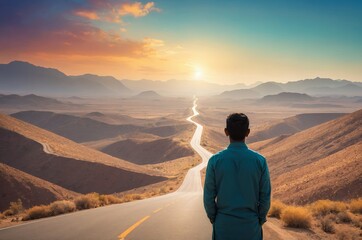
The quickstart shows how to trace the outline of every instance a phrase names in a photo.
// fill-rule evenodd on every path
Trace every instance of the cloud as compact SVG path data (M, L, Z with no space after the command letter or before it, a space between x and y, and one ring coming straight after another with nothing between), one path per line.
M150 12L155 11L159 12L161 10L157 8L156 9L154 2L149 2L143 5L141 2L135 2L133 3L126 3L122 4L119 10L119 14L122 16L129 15L131 15L135 17L140 17L148 15Z
M108 56L137 58L148 57L154 54L156 48L162 45L162 41L148 40L149 41L127 39L119 35L126 30L123 26L120 26L113 31L104 30L97 25L93 25L91 20L97 20L102 21L107 16L115 21L120 21L118 9L124 6L133 6L133 8L125 8L125 11L132 12L138 16L144 15L155 9L153 1L145 4L135 3L126 3L113 0L85 0L53 1L35 0L31 1L11 0L3 0L0 10L0 52L2 55L33 54L38 54L43 53L57 55L65 55L69 54L73 55L92 56ZM136 13L135 11L138 7L140 12Z
M99 20L100 18L97 13L93 11L79 10L80 11L76 11L75 14L82 17L92 20Z

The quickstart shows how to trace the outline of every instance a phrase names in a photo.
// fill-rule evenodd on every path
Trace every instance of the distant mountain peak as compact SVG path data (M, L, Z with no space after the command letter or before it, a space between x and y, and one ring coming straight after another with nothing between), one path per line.
M137 95L136 96L136 97L147 98L161 98L162 96L155 91L151 90L147 90L149 91L144 91L140 93Z

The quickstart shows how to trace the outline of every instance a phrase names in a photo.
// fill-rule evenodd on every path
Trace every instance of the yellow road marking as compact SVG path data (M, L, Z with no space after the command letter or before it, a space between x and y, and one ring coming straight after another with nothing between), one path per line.
M147 216L143 218L134 224L125 231L118 236L119 240L124 240L126 236L130 233L137 227L149 218L151 216Z
M159 212L162 208L161 208L154 210L153 213L155 213Z

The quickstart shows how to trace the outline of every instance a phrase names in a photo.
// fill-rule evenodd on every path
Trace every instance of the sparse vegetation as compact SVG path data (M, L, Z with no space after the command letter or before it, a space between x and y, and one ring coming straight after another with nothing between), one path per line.
M314 215L319 216L323 216L327 215L331 213L337 213L345 211L347 208L347 204L342 202L337 201L325 200L318 200L309 206Z
M350 232L351 231L346 230L342 230L337 233L337 239L340 240L356 240L360 239L360 236L358 234Z
M100 203L99 194L97 193L88 193L90 194L83 195L75 199L75 202L74 200L77 209L80 210L94 208L100 206L101 201Z
M51 211L49 206L43 205L39 205L41 206L35 206L27 210L25 215L23 218L24 221L29 220L41 218L47 217L51 216Z
M8 216L12 216L17 214L23 211L23 207L21 199L19 199L15 202L10 202L10 205L8 209L3 212L3 215Z
M308 209L307 209L303 207L291 206L287 206L282 212L280 217L287 227L304 228L310 228L311 226L312 221L312 217Z
M280 201L277 200L273 201L272 201L270 209L267 216L272 217L280 219L280 216L282 212L286 207L286 205Z
M361 198L350 201L350 203L337 201L325 200L320 200L305 206L290 206L277 200L272 201L271 207L268 214L269 217L280 218L287 227L304 228L308 228L313 229L318 228L328 234L336 234L332 239L354 240L360 238L360 230L362 230L362 216L358 212L358 208Z
M352 213L361 214L362 214L362 198L358 198L358 199L351 200L350 204L349 205L350 210Z
M111 195L100 195L99 197L100 205L103 206L113 204L121 203L123 202L122 199L119 198L115 196Z
M352 219L351 214L346 211L344 211L337 214L337 223L351 223L352 221Z
M329 215L325 216L321 219L321 222L320 220L322 230L327 233L335 233L335 228L333 218L333 216Z
M65 200L61 201L58 201L54 202L49 205L50 209L51 215L54 215L53 216L62 214L66 213L73 212L76 210L76 206L74 202Z

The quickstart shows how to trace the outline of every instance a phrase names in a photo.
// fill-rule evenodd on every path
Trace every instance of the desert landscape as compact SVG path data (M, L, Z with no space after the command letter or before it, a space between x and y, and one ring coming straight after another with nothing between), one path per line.
M60 240L87 239L197 240L220 239L219 234L241 231L232 238L244 240L251 228L221 226L222 217L243 220L241 216L247 212L264 240L362 240L362 24L362 4L357 1L229 1L101 0L37 1L3 0L0 7L0 239ZM244 139L247 147L265 157L258 156L250 173L258 172L254 186L260 188L249 205L235 207L232 201L223 208L219 182L208 184L206 175L224 181L228 174L206 171L210 158L229 146L231 139L227 136L226 119L231 113L245 113L250 121L250 134ZM266 223L263 205L269 205L269 191L260 190L269 186L267 165L271 182L271 202ZM243 173L243 183L251 178L243 167ZM207 205L208 188L212 192ZM227 215L221 209L232 209Z
M108 202L125 202L157 196L176 191L190 168L200 163L201 159L189 143L196 128L185 119L190 115L193 98L187 95L182 97L163 96L159 94L165 86L160 82L156 90L133 89L134 95L119 98L59 97L40 96L33 94L21 95L16 90L14 94L2 94L0 99L1 167L2 198L0 208L8 216L3 222L4 226L15 224L10 210L20 201L22 209L33 209L37 206L51 204L57 201L76 201L85 196L91 199L97 196L114 196ZM353 91L345 95L313 95L310 85L328 89L341 88L340 81L328 79L310 79L286 84L282 87L276 84L267 83L248 89L221 91L218 95L201 96L197 98L198 115L194 119L204 126L200 144L212 153L222 150L228 145L228 139L223 132L227 115L234 112L244 112L250 117L251 133L247 140L249 147L261 153L267 158L272 180L274 210L290 205L305 206L324 199L346 202L361 197L362 172L361 161L362 118L361 101L362 97ZM332 236L319 229L316 224L308 226L315 233L291 232L291 236L328 239ZM359 232L358 228L348 227L351 237ZM281 222L272 220L277 227L284 228ZM294 92L283 92L299 84ZM22 210L20 216L26 216Z

